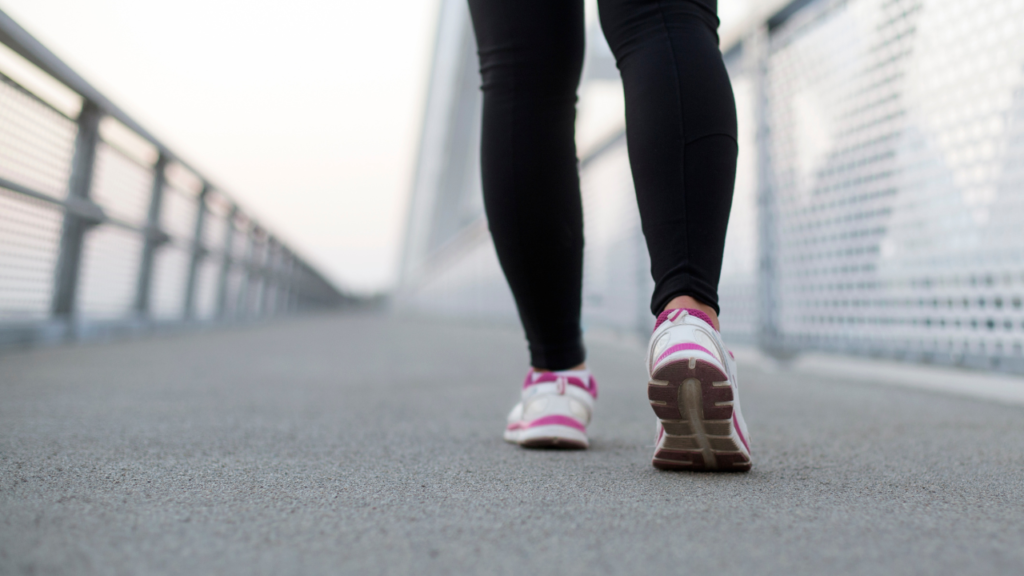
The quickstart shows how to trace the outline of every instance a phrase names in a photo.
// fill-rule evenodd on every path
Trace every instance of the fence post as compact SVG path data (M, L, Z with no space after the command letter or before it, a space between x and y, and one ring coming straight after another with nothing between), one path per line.
M193 237L189 270L186 288L184 311L184 320L192 320L195 315L195 296L199 265L206 254L206 250L203 244L203 232L207 210L206 199L210 189L209 184L204 182L203 187L197 199L197 212Z
M54 288L50 311L55 318L66 320L70 320L74 312L84 237L88 228L97 223L86 219L69 210L64 212L62 233L54 280ZM89 202L99 136L99 125L103 115L100 109L90 101L85 100L77 121L78 127L67 196L69 201Z
M290 293L291 300L289 304L289 309L293 312L299 312L302 307L302 296L305 292L304 262L296 256L293 262Z
M279 247L280 245L275 238L268 236L266 249L267 255L264 270L264 276L262 296L262 313L266 316L270 316L274 314L274 296L279 285L278 269L280 256Z
M169 158L161 152L154 167L154 175L147 220L144 231L144 243L138 275L134 310L137 316L144 318L148 317L150 312L150 297L154 259L157 249L170 238L160 228L160 221L163 195L166 179L165 173Z
M290 311L289 306L294 259L293 255L284 247L282 247L282 260L280 281L275 308L281 313L286 314Z
M759 269L758 279L759 309L758 345L761 349L772 356L781 357L786 356L784 343L782 342L778 317L777 290L777 258L775 210L776 203L774 180L771 159L771 128L768 117L770 103L768 99L768 74L770 47L770 33L767 26L761 26L744 40L744 49L750 49L749 63L754 71L756 101L755 112L757 152L757 186Z
M265 232L262 237L262 244L259 249L259 265L256 272L257 284L257 288L255 292L254 308L256 317L264 317L266 312L264 306L266 292L268 288L268 278L271 255L272 257L270 235Z
M218 289L216 307L216 314L218 319L223 320L227 317L227 303L230 275L230 271L234 262L233 248L235 233L235 221L237 216L238 210L237 206L232 205L231 209L226 219L225 234L222 246L222 259L218 282Z
M244 318L250 316L250 309L249 302L252 289L252 278L255 265L254 263L256 251L256 239L257 227L250 224L246 237L247 244L246 251L243 262L243 278L237 295L236 312L236 316Z

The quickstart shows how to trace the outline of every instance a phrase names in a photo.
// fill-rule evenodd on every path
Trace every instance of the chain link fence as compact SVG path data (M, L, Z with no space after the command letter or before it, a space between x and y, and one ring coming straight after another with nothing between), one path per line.
M208 322L257 318L343 303L345 296L216 187L137 124L0 11L0 189L0 346L85 336L193 321ZM39 84L31 89L14 78L16 72Z

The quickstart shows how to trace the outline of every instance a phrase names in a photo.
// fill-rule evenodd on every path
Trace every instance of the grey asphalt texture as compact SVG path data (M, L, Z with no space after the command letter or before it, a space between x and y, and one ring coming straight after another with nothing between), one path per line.
M1024 409L859 381L807 377L739 360L743 406L751 431L755 468L746 474L660 472L650 466L655 418L646 402L642 354L635 344L591 340L590 361L601 386L589 451L524 450L501 441L505 415L516 399L527 361L522 338L514 327L431 322L370 315L333 315L131 341L7 352L0 356L0 574L698 574L1024 574Z

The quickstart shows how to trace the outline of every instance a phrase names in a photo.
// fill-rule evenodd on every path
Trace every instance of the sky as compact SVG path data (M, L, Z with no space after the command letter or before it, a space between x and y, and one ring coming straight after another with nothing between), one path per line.
M392 0L387 2L291 0L287 3L257 0L178 0L172 3L129 0L0 0L0 8L173 150L224 189L274 233L344 289L365 293L389 289L394 284L427 86L439 0ZM736 19L752 0L720 0L723 24Z

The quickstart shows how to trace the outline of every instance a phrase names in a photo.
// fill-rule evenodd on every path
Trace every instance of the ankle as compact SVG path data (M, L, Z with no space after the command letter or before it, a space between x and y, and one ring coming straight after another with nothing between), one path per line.
M719 321L718 316L714 308L699 301L689 296L678 296L669 301L662 311L667 310L685 308L695 309L705 313L711 318L713 327L717 330L720 330Z
M582 363L577 366L561 370L554 370L557 371L579 371L587 369L585 363ZM532 367L532 370L537 373L553 372L553 370Z

